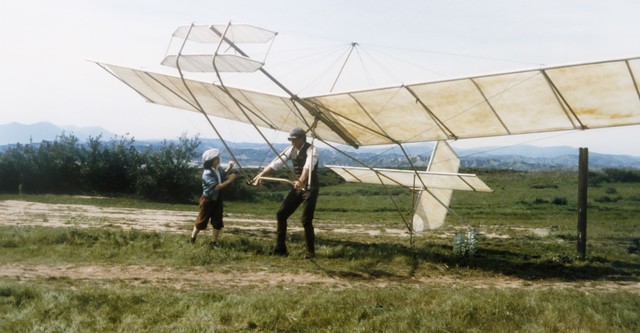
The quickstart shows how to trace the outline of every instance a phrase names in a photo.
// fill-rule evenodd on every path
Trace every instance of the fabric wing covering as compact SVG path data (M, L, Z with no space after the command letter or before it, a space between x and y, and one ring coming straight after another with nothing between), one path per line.
M297 109L290 97L285 97L255 92L227 87L230 94L242 104L242 111L219 85L187 79L183 81L178 77L139 70L114 65L100 64L106 69L141 95L148 101L153 103L190 111L201 112L203 111L212 116L248 123L248 116L257 126L278 130L286 130L296 127L302 127L306 124L312 124L314 120L312 116L303 109ZM320 122L315 131L317 135L329 141L336 142L343 142L339 135ZM191 92L196 98L192 97Z
M314 120L309 107L324 114L324 119L315 130L315 135L324 140L337 143L348 143L341 138L350 137L360 146L472 138L640 124L640 96L639 91L640 57L620 60L565 66L410 85L346 93L301 98L306 106L299 105L290 98L229 87L231 95L240 101L244 110L240 110L218 85L192 80L183 81L178 77L104 64L99 64L153 103L194 111L203 111L210 115L247 123L248 116L259 126L274 129L288 129L312 124ZM339 135L327 126L327 121L332 122L345 133ZM186 83L196 99L184 88Z
M429 165L426 172L390 169L369 168L338 166L327 166L347 181L373 184L396 185L418 191L413 213L412 224L414 232L421 232L427 229L433 230L442 226L445 221L453 190L492 192L490 188L475 175L457 173L460 163L458 156L445 141L438 141L432 153Z
M451 189L432 189L428 190L423 190L418 193L415 204L412 221L412 227L414 232L421 232L426 229L433 230L438 228L444 225L453 192ZM427 170L429 172L444 172L453 173L458 172L460 164L460 159L446 141L438 141L432 153ZM489 189L487 185L486 189Z
M220 72L253 72L259 69L263 66L263 63L251 59L236 55L230 54L220 54L215 56L207 54L201 55L169 55L162 61L162 65L178 68L178 64L180 65L180 69L189 72L199 72L204 73L215 72L216 68Z
M225 38L235 43L264 43L269 41L275 37L278 33L261 28L244 24L234 24L232 25L204 25L182 26L178 27L173 33L173 37L184 39L186 38L191 41L207 44L215 44L220 43L223 33Z
M415 142L484 137L640 124L640 103L639 92L640 58L629 59L508 73L437 82L408 85L398 87L308 98L314 103L329 111L360 142L367 145Z
M414 190L432 189L432 188L468 191L491 192L491 189L474 174L467 174L417 171L393 169L371 168L328 165L326 166L331 169L347 181L354 182L400 186Z

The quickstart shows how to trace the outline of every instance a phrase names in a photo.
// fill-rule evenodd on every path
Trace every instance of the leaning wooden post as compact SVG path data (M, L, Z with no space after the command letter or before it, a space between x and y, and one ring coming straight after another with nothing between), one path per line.
M588 148L580 148L579 159L578 199L578 208L577 241L577 250L581 259L585 259L586 255L587 227L587 199L588 177Z

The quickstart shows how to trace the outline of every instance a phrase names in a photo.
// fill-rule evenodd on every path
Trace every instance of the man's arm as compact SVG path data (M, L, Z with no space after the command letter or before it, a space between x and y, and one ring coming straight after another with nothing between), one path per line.
M310 180L311 170L315 168L315 166L318 162L318 152L315 146L311 145L307 150L307 157L301 175L294 185L294 188L299 189L297 190L304 188L305 184Z
M254 178L251 183L253 186L257 186L261 184L261 180L260 178L269 174L274 170L272 166L270 165L266 167L255 177Z
M296 190L300 190L304 188L310 173L309 170L310 169L304 168L301 175L298 180L297 179L294 183L294 187Z
M260 177L266 176L286 163L292 150L293 146L289 146L280 154L266 167L250 182L254 186L258 186L261 182Z

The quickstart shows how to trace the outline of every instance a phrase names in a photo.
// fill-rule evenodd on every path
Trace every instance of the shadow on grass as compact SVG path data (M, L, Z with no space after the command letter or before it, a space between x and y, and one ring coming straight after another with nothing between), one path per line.
M408 275L394 273L378 268L403 262L398 258L404 258L409 272L408 276L412 276L416 273L420 265L427 264L446 266L450 269L466 269L490 272L508 276L512 276L527 280L554 279L569 281L590 280L631 281L639 281L640 263L606 259L601 257L593 257L582 260L573 257L558 255L532 255L528 253L510 250L480 248L474 256L460 256L453 254L451 246L440 244L429 244L417 246L413 246L396 243L373 243L348 240L318 239L316 244L331 249L327 259L357 259L365 263L357 267L357 272L349 271L339 271L316 264L329 275L358 278L395 277L400 278Z
M330 264L324 265L325 261L313 261L317 268L329 276L362 280L381 278L404 279L415 275L421 265L427 264L444 266L450 269L466 269L489 272L528 280L553 279L568 281L591 280L630 281L639 281L640 263L633 261L613 260L601 257L589 257L585 260L580 260L575 257L556 254L557 250L540 248L539 254L535 254L534 250L526 248L480 248L474 256L463 256L455 255L451 246L440 243L429 243L412 246L405 240L394 242L387 240L379 242L372 242L316 237L316 248L324 247L327 259L346 260L351 263L348 269L337 269ZM233 246L236 250L252 252L258 255L268 255L275 238L275 233L270 231L252 231L252 236L258 238L251 241L241 241ZM290 246L305 246L303 234L294 232L288 236ZM244 231L233 232L241 238L248 232ZM389 265L404 266L399 269L384 268Z
M474 256L456 256L445 240L434 240L411 246L406 239L379 238L347 239L322 235L316 238L316 247L319 259L312 262L327 275L364 280L380 278L395 279L406 279L416 275L421 268L445 267L452 272L481 271L532 280L555 279L568 281L591 280L626 281L639 281L640 264L635 253L611 258L591 256L579 261L575 256L557 255L568 247L558 247L556 242L540 242L539 247L535 247L525 239L513 240L509 243L495 242L485 242ZM188 245L188 234L176 235L134 230L104 229L30 228L1 228L0 246L8 258L11 253L17 257L23 256L52 255L66 257L73 255L77 260L93 260L123 263L145 263L161 260L187 262L191 265L207 265L219 263L231 263L241 260L253 260L257 257L267 256L274 245L274 232L266 230L245 231L229 229L221 238L222 247L214 252L200 250L208 244L208 234L202 234L195 246ZM301 232L289 233L289 248L300 255L304 245L304 238ZM625 248L630 239L620 239L614 242ZM34 252L32 244L38 244L38 250ZM190 250L178 251L186 247Z

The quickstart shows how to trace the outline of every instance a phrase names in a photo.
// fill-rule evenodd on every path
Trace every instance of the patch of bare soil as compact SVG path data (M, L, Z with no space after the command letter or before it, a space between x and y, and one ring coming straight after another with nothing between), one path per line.
M201 268L185 270L164 267L142 266L61 265L40 265L6 264L0 266L0 277L26 282L39 280L66 279L76 282L89 282L107 286L122 283L134 286L148 286L179 289L257 287L286 287L321 286L336 290L358 287L377 288L413 285L427 287L438 287L459 288L468 287L482 289L494 288L501 289L573 289L585 292L603 292L624 291L640 295L640 282L617 282L603 281L581 282L557 282L551 281L535 282L514 278L502 277L480 278L466 278L445 276L412 278L387 277L379 278L332 276L328 274L300 273L276 273L260 270L249 272L218 272Z
M120 227L124 229L136 229L148 231L182 233L189 232L197 213L195 209L191 212L186 212L167 210L102 207L89 205L65 204L51 204L12 200L0 201L0 225L11 226L85 227ZM276 220L262 219L257 219L251 216L229 214L224 218L229 227L251 233L257 232L266 233L271 233L275 231ZM395 229L372 224L350 224L340 224L340 228L331 228L331 232L338 233L364 234L374 236L380 235L402 237L410 237L409 233L402 225ZM481 231L483 236L489 238L509 238L509 235L490 230ZM547 229L535 229L517 228L528 231L537 236L543 237L549 234ZM437 237L453 237L453 232L444 232L440 230ZM298 231L303 229L298 225L292 222L289 228L293 231ZM316 233L324 232L322 226L316 225ZM429 232L423 232L423 236L430 235Z
M472 278L441 276L415 278L350 276L332 274L302 273L275 273L259 268L251 272L218 272L208 268L179 269L166 267L140 266L73 265L28 265L16 263L0 265L0 277L22 281L57 279L67 279L80 282L89 282L107 285L122 283L133 285L145 285L181 289L190 289L209 284L213 287L228 287L259 286L266 287L320 285L334 289L358 287L379 287L409 285L449 287L545 289L543 288L573 288L584 291L627 291L640 294L640 284L636 282L591 281L587 282L555 282L551 281L535 282L508 277ZM7 200L0 202L0 225L13 226L86 227L119 227L161 232L188 233L197 212L184 212L164 210L113 208L84 205L52 204ZM274 232L275 221L228 215L225 219L230 228L251 232ZM394 235L406 238L407 232L401 229L382 229L378 226L355 224L350 224L330 231L335 232ZM544 233L533 229L533 233ZM324 264L320 258L317 263ZM494 237L503 237L497 233Z
M0 201L0 225L25 226L72 227L120 227L126 229L137 229L149 231L183 233L189 232L197 215L197 211L189 212L166 210L101 207L89 205L59 204L51 204L11 200ZM232 215L226 215L225 224L232 228L247 231L254 231L275 232L276 220L258 219L250 216ZM377 226L351 224L337 229L332 229L331 232L360 233L374 235L378 235L383 233ZM404 229L395 229L385 228L383 234L409 237L408 232ZM290 227L292 231L302 230L302 228L292 223ZM322 228L316 228L316 232L323 232Z

